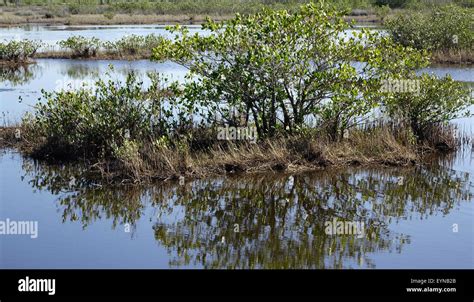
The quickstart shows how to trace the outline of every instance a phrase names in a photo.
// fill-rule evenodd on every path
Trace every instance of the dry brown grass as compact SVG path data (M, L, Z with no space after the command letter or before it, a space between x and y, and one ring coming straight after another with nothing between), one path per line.
M11 12L2 12L0 15L0 25L8 26L11 25L22 24L27 23L28 17L26 16L18 16Z
M46 7L32 7L21 7L21 12L17 9L11 7L7 8L3 8L3 10L0 14L0 26L6 26L26 24L76 25L114 25L137 24L173 24L177 23L184 24L198 24L203 23L206 19L207 15L193 14L167 14L163 15L157 14L125 14L121 13L115 14L111 17L103 14L63 14L46 17L46 14L51 14ZM373 14L368 15L354 16L347 16L346 20L351 21L369 23L380 22L380 18ZM228 20L234 17L233 15L225 15L213 14L209 16L214 20L219 21Z
M55 16L51 18L46 18L44 12L33 11L29 14L22 15L18 15L11 11L7 11L0 14L0 26L6 26L26 24L71 25L114 25L137 24L173 24L177 23L184 24L199 24L204 22L207 16L203 15L188 15L184 14L178 15L163 15L151 14L147 15L143 14L117 14L110 18L101 14L84 14L70 15L61 17ZM227 20L233 17L232 15L225 15L221 16L217 15L212 17L215 21Z
M28 127L22 124L18 125L13 123L11 126L5 127L0 127L0 149L5 148L15 148L25 154L31 154L37 146L44 142L44 140L40 138L32 137L28 128Z
M450 64L474 64L474 50L470 49L464 50L454 50L436 51L432 53L431 60L433 63Z
M17 138L15 136L15 132L17 128L18 127L0 127L0 148L12 148L18 146L19 146L19 142Z
M103 177L110 179L132 179L136 180L153 179L174 179L180 176L191 177L202 177L210 175L217 175L241 173L255 173L277 171L298 172L353 165L373 165L408 166L419 162L420 158L416 147L402 142L387 130L382 129L366 133L359 131L353 131L350 137L339 142L333 142L323 139L297 137L289 138L266 139L257 143L245 142L236 143L232 142L225 145L218 145L207 151L193 151L188 148L181 149L164 147L155 147L151 145L142 146L139 150L132 155L120 158L112 163L103 163L96 166Z
M437 146L432 146L428 141L422 144L410 143L410 135L399 129L395 132L387 127L350 131L349 137L335 143L323 137L310 136L304 137L285 137L261 140L256 143L244 142L216 141L207 149L193 150L188 143L183 143L176 147L170 147L148 143L132 142L123 148L114 159L97 159L84 161L89 167L92 175L114 182L144 182L156 179L175 179L181 176L198 178L210 175L283 171L295 173L304 171L355 165L368 166L410 166L422 162L424 157L437 152ZM21 127L22 139L15 138L15 127L0 128L0 147L11 147L19 149L23 154L37 156L36 152L46 140L28 136L28 129ZM455 145L452 129L448 131L441 129L430 134L434 141L444 141Z

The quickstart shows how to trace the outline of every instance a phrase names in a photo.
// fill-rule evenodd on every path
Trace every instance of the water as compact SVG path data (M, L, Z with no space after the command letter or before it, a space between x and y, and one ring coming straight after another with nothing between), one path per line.
M362 168L331 170L294 175L282 174L267 174L187 180L184 185L174 182L164 182L142 187L123 186L115 187L85 182L80 167L46 165L23 157L14 150L0 150L0 219L38 221L38 238L32 239L27 236L0 235L0 268L292 268L474 268L474 154L470 146L455 155L419 167L370 169ZM41 88L50 91L66 84L74 85L83 80L94 80L108 70L109 63L115 67L110 76L121 79L132 70L143 76L149 71L158 71L173 79L182 81L187 70L173 63L157 63L148 61L66 60L41 59L27 68L16 70L0 67L0 125L15 123L38 102ZM75 34L98 37L103 40L116 39L125 34L162 33L162 26L79 26L77 31L64 27L0 28L0 38L28 38L54 42ZM419 72L430 72L440 76L450 73L455 80L474 84L473 67L433 66ZM364 235L326 235L325 223L335 221L363 222ZM473 117L454 121L468 130L474 125Z
M27 236L2 236L0 267L13 268L281 268L473 268L474 193L473 174L454 170L448 165L434 165L409 169L349 169L293 175L269 174L240 177L212 178L190 181L181 185L174 182L166 182L146 187L106 187L83 182L79 169L61 166L54 167L38 164L11 151L6 151L0 156L1 172L1 217L19 220L38 220L38 239L31 239ZM364 222L364 236L340 235L329 235L325 233L326 222L334 219ZM455 223L459 231L452 232Z

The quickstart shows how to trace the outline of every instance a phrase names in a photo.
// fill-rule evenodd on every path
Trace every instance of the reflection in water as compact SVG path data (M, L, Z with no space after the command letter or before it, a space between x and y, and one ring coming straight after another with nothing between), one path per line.
M76 64L70 64L68 65L63 65L62 64L60 73L64 76L66 76L72 79L75 79L80 80L85 79L91 76L98 78L100 73L100 69L98 65Z
M11 65L0 65L0 83L5 85L8 84L13 87L27 84L34 80L44 76L43 71L49 65L39 64L28 64L11 66ZM110 72L106 64L92 64L95 62L73 62L70 64L58 64L60 68L59 73L62 76L70 79L81 80L90 79L88 78L98 79L103 69ZM147 70L136 70L130 66L125 65L113 69L113 73L125 77L132 72L136 72L139 74L146 75ZM37 89L41 90L41 86Z
M41 71L42 71L40 66L36 64L11 65L5 65L0 64L0 83L7 84L7 83L14 87L15 86L26 84L36 77L41 75Z
M64 222L69 221L80 222L84 228L101 219L111 218L114 227L130 224L133 229L148 205L154 210L153 232L157 243L167 249L170 257L169 265L175 267L195 265L210 268L312 268L377 267L370 256L382 252L402 253L405 246L410 244L410 236L393 230L394 226L406 220L428 219L436 215L445 215L462 202L472 200L473 187L467 173L460 173L434 165L429 168L367 170L357 169L338 171L328 171L294 175L259 175L195 180L182 185L166 183L148 187L107 187L84 181L83 174L78 167L40 165L30 160L25 160L23 165L32 187L50 191L59 197L57 206ZM356 221L365 223L365 234L362 238L352 235L326 235L325 222L335 219L342 221Z
M138 75L145 76L149 69L139 69L133 68L133 65L125 65L116 67L112 64L107 65L105 64L86 64L76 64L62 65L60 73L64 76L66 76L72 79L78 80L91 79L98 80L99 78L104 76L103 73L106 72L112 75L119 75L125 78L129 74L133 72Z

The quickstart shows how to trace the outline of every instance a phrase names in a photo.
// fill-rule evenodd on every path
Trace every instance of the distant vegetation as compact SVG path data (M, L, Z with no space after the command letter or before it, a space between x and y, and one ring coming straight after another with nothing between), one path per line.
M435 8L427 13L418 12L414 11L409 13L405 12L387 20L384 24L396 42L418 49L426 49L438 56L449 55L453 55L457 60L474 62L474 30L473 9L463 8L453 5L449 5ZM459 58L460 54L463 57Z
M448 4L456 4L460 6L469 7L474 7L474 4L472 0L376 0L371 2L379 6L387 5L392 8L411 8L416 9L431 8Z
M47 51L38 54L38 49L45 44L34 40L12 40L8 42L0 42L0 62L15 63L24 63L36 57L47 58L96 58L119 59L141 59L150 58L152 49L156 47L161 43L162 37L154 34L143 36L133 34L125 36L115 41L101 41L97 38L93 37L86 37L79 35L72 36L65 40L57 42L61 50Z
M285 9L296 10L301 4L311 2L306 0L189 0L144 0L134 1L120 0L116 1L104 0L3 0L0 5L19 6L47 6L52 7L51 14L104 14L117 13L134 14L168 14L172 15L181 14L195 14L229 15L237 13L251 14L256 12L263 7L275 9ZM472 0L326 0L325 3L333 5L339 9L351 10L352 9L367 9L386 5L392 8L415 8L430 7L452 3L468 7L474 7Z
M81 58L89 58L98 56L110 58L149 58L151 55L151 50L159 45L163 38L154 34L143 36L133 34L124 36L118 40L114 41L106 41L104 42L94 37L88 38L81 36L72 36L66 40L58 42L58 45L63 49L70 51L72 57ZM54 51L48 55L55 57Z

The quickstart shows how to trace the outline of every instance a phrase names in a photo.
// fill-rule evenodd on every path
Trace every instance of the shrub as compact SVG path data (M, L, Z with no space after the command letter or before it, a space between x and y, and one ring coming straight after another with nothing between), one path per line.
M42 46L41 42L25 39L21 40L12 40L7 42L1 43L0 41L0 60L4 61L19 62L25 62L34 56L38 49Z
M420 78L420 91L417 93L399 93L392 96L391 101L387 102L387 108L390 115L395 118L400 118L408 124L409 124L413 132L419 140L425 139L427 134L436 126L441 125L445 125L451 120L460 117L466 117L471 115L467 107L474 105L474 100L471 95L470 90L465 84L455 81L449 76L440 79L434 76L423 74Z
M81 36L73 36L65 40L57 42L59 46L63 48L70 49L75 57L82 57L86 58L89 57L93 57L97 55L97 53L101 46L100 40L94 37L88 38Z
M125 36L120 39L116 41L109 41L104 43L104 47L106 51L110 53L114 53L122 55L151 55L151 50L160 44L162 37L151 34L145 36L141 36L133 34L131 35Z
M45 137L48 142L44 145L48 148L47 153L71 156L75 154L85 154L95 156L113 156L119 150L129 150L128 146L122 147L125 141L132 140L142 141L150 139L154 133L161 135L160 124L162 120L159 109L162 99L156 80L152 78L153 83L145 92L141 83L134 74L129 74L125 82L100 80L96 82L96 89L84 87L76 91L42 92L45 102L38 104L31 121L25 121L25 123L31 125L36 137Z
M344 130L355 125L358 119L375 108L380 98L380 80L395 74L405 75L427 62L419 52L395 44L391 39L378 33L365 30L358 31L351 37L347 37L347 30L351 30L351 25L344 21L342 14L333 8L312 3L295 12L263 10L255 15L249 16L238 15L230 21L219 23L208 20L202 27L211 33L205 36L189 35L188 29L177 26L170 30L178 34L175 40L165 40L155 49L153 58L157 60L171 60L188 68L191 73L198 76L196 80L186 84L183 96L191 105L208 109L200 114L211 123L236 123L243 120L246 127L249 123L256 126L259 137L273 136L281 130L289 134L296 132L310 120L316 120L334 141L340 138ZM361 62L362 72L355 67L354 61Z

